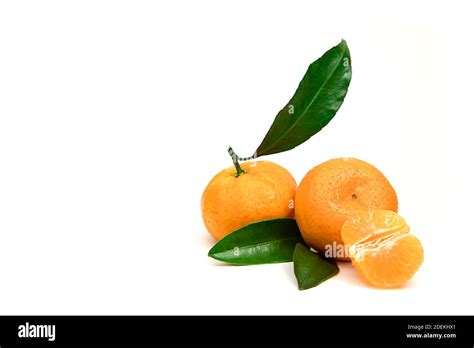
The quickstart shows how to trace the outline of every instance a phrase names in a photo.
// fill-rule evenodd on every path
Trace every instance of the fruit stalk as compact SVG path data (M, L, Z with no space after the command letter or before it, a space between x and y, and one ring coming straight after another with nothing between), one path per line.
M239 158L235 152L233 150L231 146L229 146L228 152L232 159L234 165L236 169L236 173L235 176L237 177L245 173L245 172L241 167L238 160Z

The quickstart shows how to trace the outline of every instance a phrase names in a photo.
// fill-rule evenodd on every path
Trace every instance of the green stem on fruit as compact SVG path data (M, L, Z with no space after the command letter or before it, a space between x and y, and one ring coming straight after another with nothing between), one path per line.
M240 167L239 160L240 159L230 146L229 147L228 152L232 159L234 165L236 169L236 173L234 174L237 178L238 177L246 172Z

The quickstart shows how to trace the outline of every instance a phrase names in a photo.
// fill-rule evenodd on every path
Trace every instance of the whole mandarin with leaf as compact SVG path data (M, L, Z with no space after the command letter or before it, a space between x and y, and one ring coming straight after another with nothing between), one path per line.
M341 227L349 216L356 211L363 211L379 209L398 211L398 199L395 191L389 182L379 170L370 164L361 160L353 158L336 158L325 162L311 169L305 176L298 187L295 198L295 216L302 235L306 243L323 254L328 246L344 247L344 243L341 237Z
M238 162L291 150L308 140L326 126L333 118L343 103L348 90L352 74L350 51L344 39L338 44L327 51L309 66L292 97L278 113L263 139L251 157L240 158L229 146L228 152L231 156L236 170L229 168L216 175L209 184L202 197L201 203L203 220L207 229L215 238L219 239L245 225L262 219L283 218L294 218L294 198L296 183L291 175L283 168L271 162L258 162L254 168L252 164L243 163L242 168Z
M294 216L294 201L297 184L294 178L286 169L279 165L268 161L257 161L255 162L247 162L223 170L212 179L207 186L202 196L201 203L202 216L206 227L210 234L217 239L221 239L226 235L250 223L275 218L290 218Z

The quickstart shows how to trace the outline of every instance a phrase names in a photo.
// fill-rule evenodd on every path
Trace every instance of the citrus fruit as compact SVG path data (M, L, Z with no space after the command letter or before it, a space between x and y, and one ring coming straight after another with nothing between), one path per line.
M232 167L223 170L212 179L207 186L202 196L201 203L201 211L205 226L211 235L217 239L220 239L231 232L250 223L273 218L290 218L294 216L294 198L297 185L291 174L281 166L269 161L258 161L256 162L246 162L240 165L245 173L236 176L236 169Z
M387 288L400 287L413 276L422 264L424 255L423 248L419 240L409 232L409 228L404 219L394 212L385 210L374 210L376 211L359 212L355 213L348 218L342 227L341 233L343 241L349 246L349 255L353 264L363 278L370 284L376 287Z
M341 228L348 216L354 212L379 209L398 211L398 202L396 192L382 173L375 167L361 160L353 158L336 158L325 162L311 169L305 176L298 187L295 198L295 216L302 235L306 243L320 252L327 252L329 248L344 248L343 242L341 238ZM339 259L348 259L344 257L338 256Z

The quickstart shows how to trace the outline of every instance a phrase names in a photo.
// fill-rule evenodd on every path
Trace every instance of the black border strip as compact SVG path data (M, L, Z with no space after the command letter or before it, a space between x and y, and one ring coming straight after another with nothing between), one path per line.
M431 346L441 344L450 346L459 345L474 347L474 331L473 316L2 316L0 320L0 348L6 348L16 346L101 345L107 344L132 346L148 344L159 345L196 345L196 344L225 346L234 344L239 346L252 344L265 345L307 345L312 347L323 344L333 346L341 345L350 346L371 344L384 345L424 345ZM33 325L55 325L55 341L50 341L46 338L19 337L19 327L26 324Z

